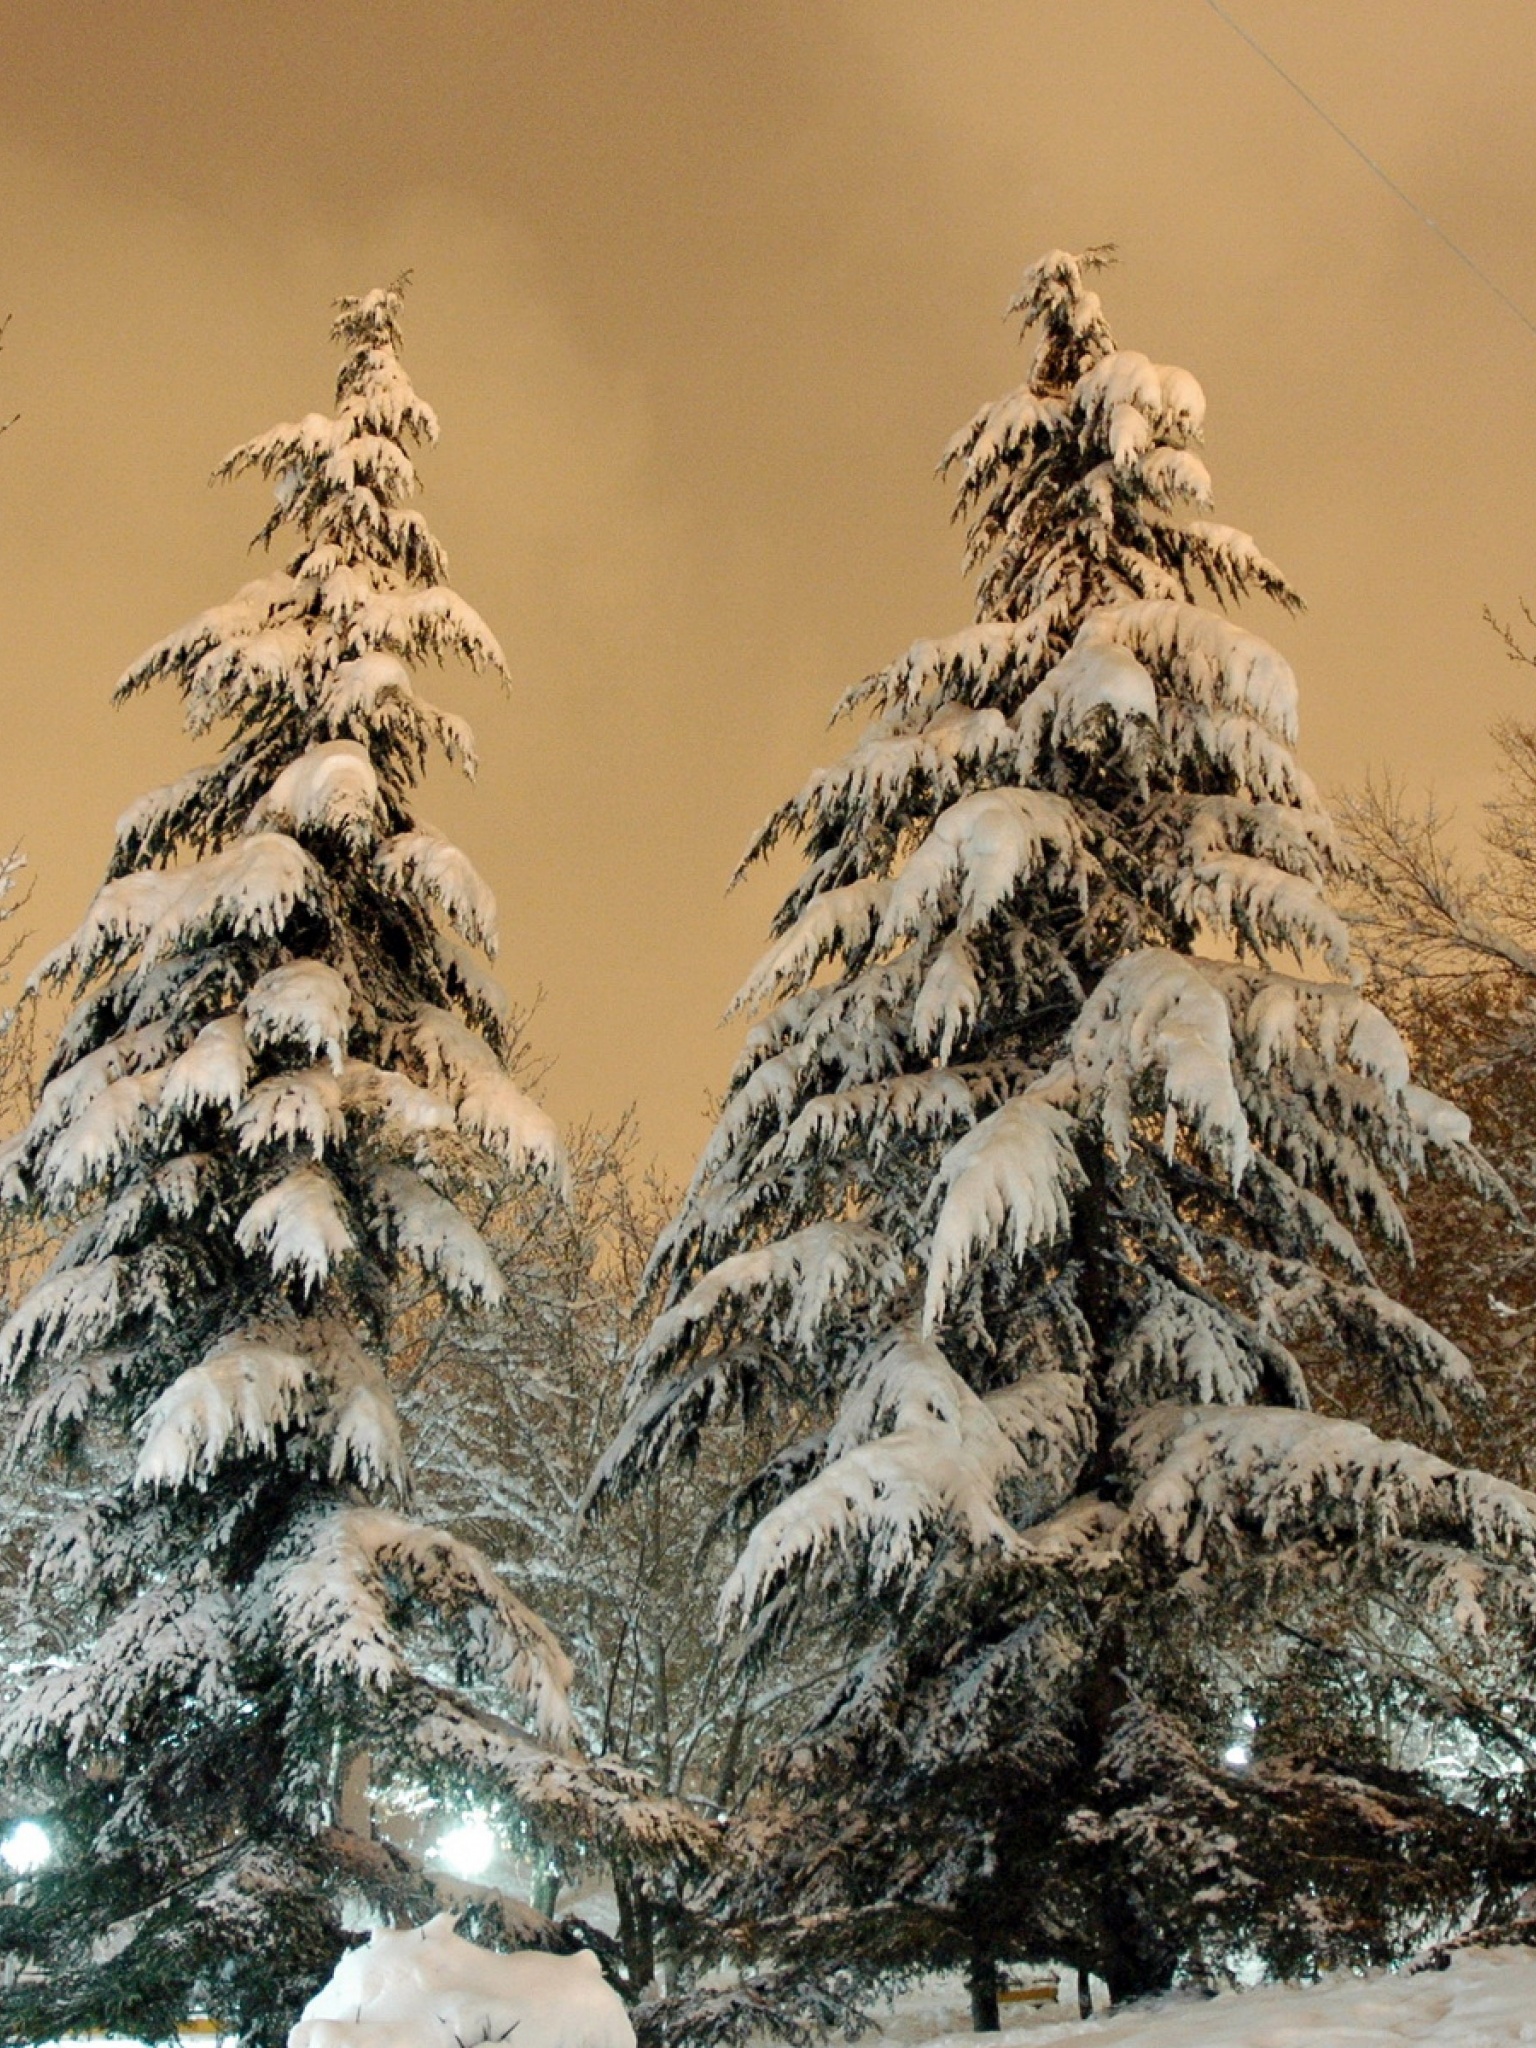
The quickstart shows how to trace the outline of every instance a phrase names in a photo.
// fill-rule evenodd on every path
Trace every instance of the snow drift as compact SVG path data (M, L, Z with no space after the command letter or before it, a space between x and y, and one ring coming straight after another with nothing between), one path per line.
M1192 1993L1176 1994L1081 2024L1065 2005L1043 2008L1028 2022L992 2038L1003 2048L1022 2048L1041 2040L1070 2040L1084 2048L1410 2048L1519 2048L1536 2041L1536 1952L1521 1948L1459 1951L1447 1971L1377 1973L1363 1978L1340 1973L1308 1986L1273 1984L1207 1999ZM922 2048L977 2048L975 2034L923 2032ZM910 2048L916 2034L902 2027L899 2038Z
M470 2048L516 2036L516 2048L635 2048L635 2036L622 2002L604 1980L596 1957L587 1951L564 1957L536 1951L500 1955L478 1947L456 1934L454 1916L442 1913L417 1929L375 1931L367 1943L343 1956L328 1984L309 2003L288 2036L288 2048Z

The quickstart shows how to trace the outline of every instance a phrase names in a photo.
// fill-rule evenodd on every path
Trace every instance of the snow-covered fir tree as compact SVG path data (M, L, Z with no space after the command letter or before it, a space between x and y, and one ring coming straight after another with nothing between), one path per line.
M417 1268L467 1310L496 1306L504 1284L491 1250L442 1188L510 1168L557 1177L561 1154L551 1122L507 1072L502 999L475 954L495 950L494 899L465 856L412 812L412 791L434 749L473 772L469 730L418 693L412 670L451 657L500 672L503 658L484 623L448 585L444 555L415 509L412 449L437 433L399 360L400 285L341 302L333 333L344 348L334 412L279 426L231 453L219 473L273 478L277 502L261 537L294 534L290 559L145 653L121 679L123 699L163 679L180 691L192 734L223 733L217 758L134 804L118 823L109 873L77 932L38 972L76 992L34 1116L8 1156L11 1196L69 1225L61 1251L0 1332L5 1373L28 1394L23 1441L87 1460L79 1510L51 1528L38 1569L77 1606L87 1647L43 1675L7 1713L0 1739L11 1778L41 1803L55 1858L0 1915L0 1944L17 1961L0 1992L0 2035L12 2040L97 2032L163 2040L197 2010L249 2041L277 2041L340 1953L344 1911L430 1911L422 1871L358 1823L358 1772L457 1804L515 1805L538 1825L615 1831L652 1848L689 1836L684 1815L628 1801L633 1785L566 1752L568 1660L547 1627L467 1542L410 1518L410 1479L380 1349L398 1277Z
M1531 1830L1497 1831L1381 1732L1455 1725L1443 1654L1486 1654L1506 1806L1534 1730L1516 1656L1536 1615L1536 1497L1312 1405L1305 1358L1348 1354L1421 1436L1474 1388L1463 1356L1377 1286L1370 1249L1403 1241L1399 1193L1432 1153L1476 1177L1466 1118L1413 1084L1400 1035L1351 979L1347 933L1327 894L1340 863L1331 822L1296 757L1297 684L1282 655L1219 608L1251 593L1297 602L1248 535L1211 520L1195 378L1114 344L1084 259L1053 252L1028 271L1014 308L1039 338L1026 384L980 412L947 451L980 580L976 624L911 650L842 700L871 720L856 745L767 821L746 860L798 838L807 862L738 1005L758 1014L695 1178L653 1264L660 1309L638 1361L627 1423L598 1476L599 1494L683 1454L733 1411L771 1419L778 1448L738 1498L744 1541L721 1602L755 1659L833 1615L855 1657L814 1723L788 1751L741 1880L722 1899L749 1944L877 1971L967 1965L979 2020L995 2022L998 1963L1052 1957L1104 1975L1120 1997L1256 1947L1277 1969L1391 1949L1472 1897L1508 1901ZM1414 1846L1434 1843L1434 1879L1413 1885Z

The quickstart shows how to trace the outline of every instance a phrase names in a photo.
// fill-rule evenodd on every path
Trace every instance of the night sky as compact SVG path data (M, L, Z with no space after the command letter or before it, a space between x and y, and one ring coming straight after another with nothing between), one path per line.
M1492 721L1536 711L1536 673L1509 663L1480 615L1536 599L1536 340L1200 0L789 0L230 4L9 0L0 83L1 412L21 415L0 443L0 826L31 858L30 958L61 938L85 908L122 806L195 760L171 697L111 711L110 685L138 651L257 572L245 546L266 513L260 485L204 485L235 441L331 402L330 300L412 269L405 360L444 424L422 500L461 589L503 640L514 688L455 674L428 691L472 718L485 764L474 791L434 778L425 807L472 855L502 900L502 979L521 1002L545 992L532 1029L562 1118L638 1108L645 1147L686 1171L742 1029L718 1024L793 867L724 896L733 862L762 816L842 743L824 722L847 684L971 614L936 458L952 431L1028 363L1001 313L1026 262L1046 248L1116 241L1122 255L1101 286L1118 341L1192 370L1206 388L1217 517L1250 529L1308 599L1301 621L1248 611L1299 669L1305 764L1329 788L1384 770L1458 805L1469 824L1489 789ZM1536 313L1536 40L1529 1L1231 0L1231 11L1525 308Z

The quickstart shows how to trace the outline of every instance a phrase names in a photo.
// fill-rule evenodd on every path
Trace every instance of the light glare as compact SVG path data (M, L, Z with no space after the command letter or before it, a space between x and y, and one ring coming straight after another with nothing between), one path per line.
M487 1869L495 1857L498 1845L495 1835L483 1816L470 1813L455 1827L439 1838L435 1853L455 1874L465 1878L476 1878Z
M0 1857L13 1874L20 1876L30 1875L45 1865L51 1858L51 1844L43 1828L34 1821L21 1821L0 1844Z

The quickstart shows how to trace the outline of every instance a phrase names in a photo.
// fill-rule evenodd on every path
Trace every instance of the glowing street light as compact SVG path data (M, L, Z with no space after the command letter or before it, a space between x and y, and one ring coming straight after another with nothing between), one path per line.
M495 1858L499 1845L495 1834L483 1816L477 1813L469 1813L459 1824L438 1839L432 1854L458 1876L471 1880L483 1874Z
M1237 1726L1240 1731L1222 1753L1222 1762L1230 1769L1243 1769L1252 1762L1252 1738L1258 1727L1258 1721L1251 1709L1245 1709L1237 1715Z
M50 1860L53 1848L44 1829L35 1821L23 1820L0 1843L0 1858L14 1875L20 1877L33 1874Z

